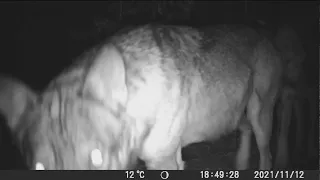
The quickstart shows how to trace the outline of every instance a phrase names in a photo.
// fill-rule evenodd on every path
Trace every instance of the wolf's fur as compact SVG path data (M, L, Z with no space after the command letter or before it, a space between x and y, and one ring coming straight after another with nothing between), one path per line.
M40 161L44 164L46 169L92 169L98 167L93 167L88 158L91 150L98 148L102 150L104 161L100 169L126 169L138 156L145 161L148 169L184 169L184 164L181 158L181 148L192 143L215 139L240 127L242 137L236 165L236 169L247 169L248 165L251 129L255 134L260 154L260 169L271 169L271 157L269 147L269 141L271 133L273 108L281 81L281 60L270 42L250 28L233 26L219 26L202 30L186 27L151 25L146 25L124 32L118 33L80 58L79 63L66 71L52 82L49 86L36 100L38 106L28 112L37 124L33 126L34 134L27 137L32 139L30 149L33 163ZM8 119L9 124L12 119L9 112ZM26 119L19 114L20 119Z

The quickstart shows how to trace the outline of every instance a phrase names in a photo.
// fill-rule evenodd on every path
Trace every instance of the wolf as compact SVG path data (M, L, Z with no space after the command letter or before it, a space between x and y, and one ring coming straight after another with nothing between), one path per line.
M305 102L311 106L310 111L312 115L316 114L314 109L314 97L316 88L311 87L303 82L305 77L303 73L303 64L306 59L306 53L300 37L293 27L285 24L278 27L272 27L272 25L260 20L258 20L253 23L259 33L268 38L273 44L276 50L278 51L282 61L283 67L282 86L280 89L279 96L275 108L275 115L278 117L275 119L277 128L275 132L278 139L276 149L277 147L275 158L274 168L282 169L288 167L289 163L289 147L288 139L293 139L293 137L289 136L290 126L295 125L295 146L294 154L298 154L301 149L303 134L303 129L304 125L315 123L313 121L309 122L302 116L303 112L302 104ZM314 128L308 133L313 134ZM291 120L295 118L296 120L296 124ZM311 138L307 138L313 142Z
M310 113L314 108L311 102L315 95L314 90L306 85L303 81L304 76L302 67L303 63L306 59L306 53L304 49L300 38L297 32L291 27L287 25L284 25L279 28L272 38L273 45L279 53L283 62L283 74L282 87L279 94L278 105L276 111L278 119L277 121L279 125L278 132L278 141L275 159L275 167L282 169L288 166L289 156L288 146L290 125L293 124L293 114L296 119L295 128L295 154L298 154L298 152L302 143L302 137L304 137L302 132L303 126L307 121L302 117L303 111L301 104L307 100L311 106ZM312 112L312 116L317 113ZM315 134L311 131L312 134Z
M149 24L120 31L79 57L73 65L53 80L43 92L36 93L19 82L3 77L1 81L1 90L0 99L9 103L2 103L0 108L6 116L7 122L23 152L27 155L30 168L39 170L62 169L130 169L138 158L144 161L148 169L184 170L185 166L181 156L181 149L189 144L205 141L212 141L237 129L241 130L241 139L235 165L235 169L248 169L249 165L251 134L255 135L260 155L259 169L271 169L270 138L272 130L273 111L282 79L282 66L280 57L270 41L249 27L233 25L222 25L201 29L184 26Z

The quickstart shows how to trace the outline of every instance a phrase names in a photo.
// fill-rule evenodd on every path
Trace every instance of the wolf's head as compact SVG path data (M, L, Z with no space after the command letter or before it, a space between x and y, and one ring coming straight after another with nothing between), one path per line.
M31 169L123 169L130 168L131 163L134 163L137 157L133 149L134 145L132 125L123 120L127 118L121 111L121 106L119 106L124 100L126 93L124 82L124 68L119 56L114 50L106 51L97 57L97 62L85 76L80 78L83 74L79 73L78 69L72 70L62 75L42 93L37 93L22 82L12 78L4 77L0 78L0 112L6 117L6 123L10 129L21 151L27 159L27 163ZM107 57L111 58L113 60L104 59ZM103 66L108 68L99 68ZM84 68L80 66L76 68Z

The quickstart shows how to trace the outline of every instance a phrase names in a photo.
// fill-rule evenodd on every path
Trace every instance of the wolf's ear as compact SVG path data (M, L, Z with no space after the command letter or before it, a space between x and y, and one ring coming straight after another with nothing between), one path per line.
M112 108L116 108L116 103L125 103L127 96L127 91L125 79L126 75L125 69L125 65L122 57L119 51L115 47L111 46L103 47L95 59L92 65L90 68L84 84L84 93L88 93L95 98L101 101L106 105Z
M21 120L25 119L21 117L27 111L29 106L30 107L36 105L37 97L36 93L33 90L23 83L13 78L11 78L7 76L0 75L0 112L4 117L6 121L6 123L11 130L14 131L19 124Z

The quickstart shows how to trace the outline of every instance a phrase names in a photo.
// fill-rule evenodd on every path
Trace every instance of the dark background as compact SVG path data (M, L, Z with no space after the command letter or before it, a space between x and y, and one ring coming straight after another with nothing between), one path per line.
M264 27L273 32L281 25L288 24L296 30L300 37L307 56L302 67L305 73L304 80L308 86L314 86L318 84L319 55L318 50L319 31L318 4L309 2L242 2L194 2L190 1L181 6L177 3L164 3L160 6L155 3L140 2L120 3L97 2L93 3L83 2L12 2L0 3L0 50L1 54L0 65L0 73L9 74L22 80L36 90L41 90L64 68L70 64L72 60L91 46L123 27L155 22L170 24L183 24L197 27L227 23L238 23L256 26L256 20L263 20L268 24ZM1 127L0 169L15 169L24 167L19 163L19 158L5 127ZM295 168L318 169L318 154L312 154L313 164L296 162ZM208 152L209 145L200 143L198 150ZM234 144L233 140L223 139L223 144ZM318 122L318 116L312 114L312 118ZM216 163L224 163L217 159L212 159ZM215 147L223 146L218 141ZM189 149L189 155L193 156L193 152ZM200 167L209 166L214 165L204 165ZM311 118L311 115L305 117Z

